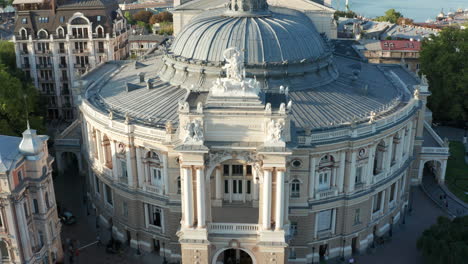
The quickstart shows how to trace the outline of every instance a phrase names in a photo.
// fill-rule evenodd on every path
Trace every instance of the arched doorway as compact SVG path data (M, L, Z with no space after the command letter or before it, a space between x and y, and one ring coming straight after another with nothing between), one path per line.
M215 255L213 259L213 264L256 264L255 258L254 257L251 253L244 249L236 248L227 248L221 250L216 254Z
M442 178L443 168L443 164L441 161L435 160L424 161L423 172L423 177L422 181L427 183L427 181L440 183Z

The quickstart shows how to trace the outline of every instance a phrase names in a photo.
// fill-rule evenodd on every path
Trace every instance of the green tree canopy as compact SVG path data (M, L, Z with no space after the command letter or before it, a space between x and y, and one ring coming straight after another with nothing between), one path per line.
M385 22L397 23L398 19L404 16L399 12L398 12L394 9L390 9L386 11L384 16L379 16L381 17L376 18L376 21Z
M465 217L456 218L452 221L445 217L439 217L436 224L425 230L417 242L417 248L421 250L426 263L431 264L452 264L465 263L468 258L468 216L463 216Z
M0 41L0 129L0 134L9 135L20 136L26 127L26 121L28 116L32 128L37 129L41 133L45 133L43 114L39 102L40 98L36 89L22 71L16 68L14 47L12 43L5 41Z
M173 17L172 13L166 11L154 15L150 17L149 23L152 24L164 22L173 22Z
M438 36L433 36L423 41L420 56L421 70L428 78L430 90L432 93L428 100L428 106L433 112L433 116L436 121L453 121L462 123L468 121L468 30L464 30L450 27L441 31Z
M135 22L133 19L133 18L132 14L128 11L127 10L124 14L124 17L128 20L126 21L130 24L134 24Z
M138 21L144 22L144 23L148 24L150 19L153 14L152 12L143 10L138 12L133 15L133 20Z

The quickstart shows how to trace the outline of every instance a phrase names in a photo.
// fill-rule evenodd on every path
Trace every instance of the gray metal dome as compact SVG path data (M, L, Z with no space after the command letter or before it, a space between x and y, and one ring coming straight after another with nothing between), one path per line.
M223 52L228 48L235 47L244 52L245 63L249 65L261 65L266 63L285 62L291 63L308 59L318 58L326 53L326 47L322 38L308 17L301 13L288 10L280 10L263 15L231 16L222 9L220 10L212 10L197 17L187 25L174 41L170 51L174 55L193 60L212 62L224 62Z

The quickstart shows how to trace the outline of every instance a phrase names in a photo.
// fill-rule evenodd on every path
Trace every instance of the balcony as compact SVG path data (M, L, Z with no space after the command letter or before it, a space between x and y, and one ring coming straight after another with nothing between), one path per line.
M62 54L66 53L65 49L59 49L58 52Z
M52 54L52 51L50 50L36 50L35 54L36 53L37 54L48 55Z
M383 171L378 174L374 176L373 177L373 183L375 184L385 179L386 177L386 173Z
M163 186L155 186L148 183L146 183L143 188L144 190L148 192L162 195L164 194L164 190Z
M98 53L105 53L105 50L103 49L98 49Z
M315 194L315 199L319 200L324 199L325 199L336 196L338 193L338 189L335 187L332 188L324 190L317 190L317 192Z
M323 231L318 231L317 234L317 239L323 239L328 238L332 236L332 234L331 230L321 230Z
M87 49L73 49L73 53L76 54L88 54L89 52L89 50Z
M26 50L21 50L20 53L22 55L28 55L28 51Z
M258 224L244 224L224 223L209 223L207 227L209 235L210 234L222 234L243 235L257 235L259 230Z
M41 69L45 69L52 68L52 64L37 64L37 68Z
M59 64L59 68L67 68L67 64Z
M89 68L90 67L89 64L74 64L74 67L77 68Z
M254 224L258 224L259 218L259 208L252 207L250 203L240 203L236 204L224 204L223 207L212 207L212 217L213 223L231 223Z
M29 68L32 66L29 64L22 64L21 67L23 69Z

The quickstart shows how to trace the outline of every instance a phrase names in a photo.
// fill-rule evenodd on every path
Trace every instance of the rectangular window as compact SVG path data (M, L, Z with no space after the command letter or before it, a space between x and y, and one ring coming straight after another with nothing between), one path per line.
M243 192L243 181L242 180L238 180L238 189L240 194L244 193Z
M375 213L379 211L380 211L381 207L382 196L382 192L379 193L375 195L374 194L373 203L373 213Z
M355 208L355 212L354 223L355 225L360 224L360 208L356 209Z
M331 230L332 218L332 209L328 210L327 210L319 212L317 218L317 229L320 233L320 231L324 231Z
M51 235L51 237L55 237L55 233L54 228L53 221L50 221L49 224L50 231Z
M252 166L251 165L247 165L246 168L246 174L248 175L252 175Z
M122 204L122 214L124 217L128 217L128 206L127 202L124 201Z
M224 165L223 167L223 171L224 175L229 175L229 165Z
M126 161L122 161L121 159L121 177L123 182L124 180L124 182L128 180L128 173L127 168Z
M395 197L396 183L395 183L391 186L390 195L390 200L388 201L392 202L395 198L394 195Z
M152 205L148 205L148 212L149 220L149 224L158 227L162 227L161 221L162 217L162 209L156 206Z
M290 232L292 236L296 236L297 234L297 222L291 222L290 225Z
M232 174L235 175L243 175L243 165L232 165Z
M22 24L27 24L27 18L22 18L21 22L22 20Z
M359 184L362 183L362 174L363 168L361 167L357 167L356 170L355 184Z
M247 194L251 194L251 181L249 180L247 180Z
M224 191L226 194L229 193L229 182L230 181L226 180L224 182L224 188L225 190Z
M232 183L233 181L233 193L236 194L237 192L237 180L233 180Z
M106 201L109 205L113 206L113 196L111 188L107 185L105 183L105 193Z

